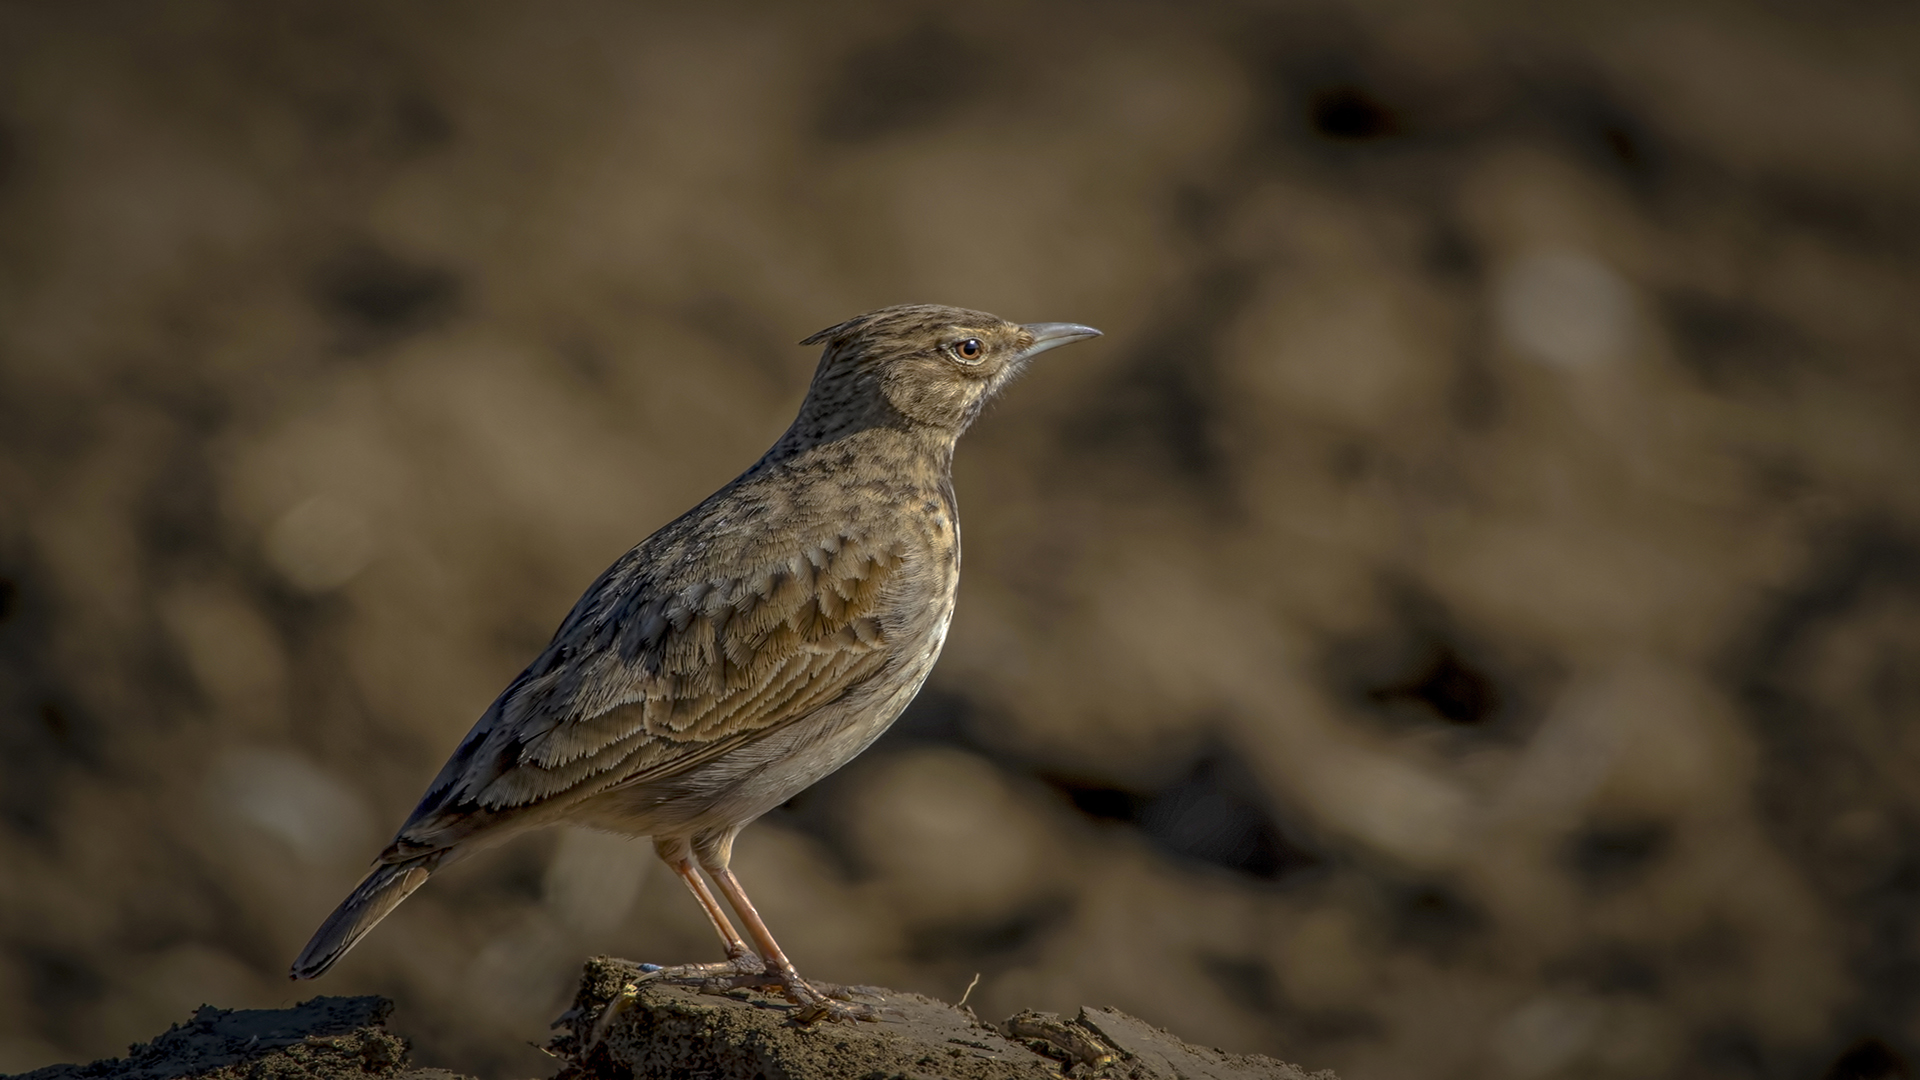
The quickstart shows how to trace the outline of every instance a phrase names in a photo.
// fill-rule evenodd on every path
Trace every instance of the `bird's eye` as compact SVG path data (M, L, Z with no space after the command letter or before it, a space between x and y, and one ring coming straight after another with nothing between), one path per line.
M952 347L955 355L962 360L969 361L978 360L984 351L981 342L973 337L956 342Z

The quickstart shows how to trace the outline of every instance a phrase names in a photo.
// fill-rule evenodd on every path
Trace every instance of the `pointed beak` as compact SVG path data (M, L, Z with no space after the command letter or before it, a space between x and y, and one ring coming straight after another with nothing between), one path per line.
M1021 353L1019 359L1023 362L1051 349L1085 339L1102 336L1099 330L1083 325L1068 323L1035 323L1023 325L1022 329L1032 336L1034 342Z

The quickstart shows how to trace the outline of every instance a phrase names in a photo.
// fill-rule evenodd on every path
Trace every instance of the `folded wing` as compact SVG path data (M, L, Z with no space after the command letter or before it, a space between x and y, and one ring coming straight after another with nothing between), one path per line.
M876 675L888 659L879 612L883 591L903 561L900 550L840 536L748 577L664 585L635 579L638 552L618 562L582 598L542 655L494 702L445 766L382 860L396 861L448 846L480 829L558 802L570 803L621 785L672 777L805 717Z

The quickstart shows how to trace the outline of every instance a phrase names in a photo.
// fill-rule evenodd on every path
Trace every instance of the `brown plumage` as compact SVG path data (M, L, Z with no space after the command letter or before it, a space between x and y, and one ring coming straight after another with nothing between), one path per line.
M658 853L692 889L728 949L726 963L666 970L663 975L777 984L811 1018L867 1015L858 1008L828 999L799 978L727 867L733 840L742 827L851 759L882 733L918 691L939 653L952 613L961 553L950 471L955 442L995 393L1042 351L1099 333L1073 324L1016 325L982 312L932 305L885 308L828 328L803 342L825 347L799 416L773 447L745 473L628 552L587 589L540 656L503 692L467 735L365 879L320 928L292 966L295 979L319 976L436 870L526 829L566 821L653 839ZM696 861L725 895L755 942L750 950L694 869Z

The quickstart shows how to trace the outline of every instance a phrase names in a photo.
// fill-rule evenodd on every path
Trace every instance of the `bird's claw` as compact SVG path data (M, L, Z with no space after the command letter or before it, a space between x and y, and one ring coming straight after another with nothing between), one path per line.
M810 1024L823 1020L834 1022L879 1022L883 1015L873 1006L854 1000L853 994L863 989L828 983L811 984L790 969L783 972L750 952L723 962L669 966L641 964L642 974L626 984L622 992L603 1009L586 1043L589 1049L601 1042L613 1020L625 1012L637 996L641 986L655 982L687 986L701 993L720 994L736 989L776 990L798 1007L792 1018L799 1024Z
M722 962L668 966L641 964L643 973L635 980L636 984L658 982L692 986L705 991L715 987L720 990L752 985L766 976L766 965L758 956L748 953Z
M788 1000L799 1006L793 1018L799 1024L810 1024L823 1020L834 1022L879 1022L882 1018L881 1013L872 1006L852 1000L850 988L831 984L822 984L816 987L795 976L784 981L782 987Z

